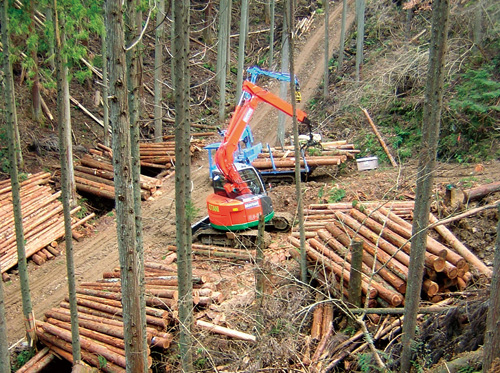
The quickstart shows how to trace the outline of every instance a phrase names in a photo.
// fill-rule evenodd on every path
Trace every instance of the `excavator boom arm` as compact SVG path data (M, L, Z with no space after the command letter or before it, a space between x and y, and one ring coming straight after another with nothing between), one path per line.
M263 102L267 103L290 116L294 115L292 105L270 92L248 81L244 81L242 91L248 93L250 98L246 98L243 94L241 99L230 122L222 143L216 153L215 158L215 163L228 182L226 191L238 194L252 193L238 172L234 164L234 153L237 148L239 140L246 126L249 122L259 102ZM310 124L307 114L300 109L296 109L297 120L306 124Z

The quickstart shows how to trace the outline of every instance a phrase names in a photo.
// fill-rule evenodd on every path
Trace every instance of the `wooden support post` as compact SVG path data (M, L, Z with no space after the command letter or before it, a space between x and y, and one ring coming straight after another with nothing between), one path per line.
M363 240L351 240L351 264L350 277L348 298L350 303L351 303L357 307L361 307L361 272L363 253Z

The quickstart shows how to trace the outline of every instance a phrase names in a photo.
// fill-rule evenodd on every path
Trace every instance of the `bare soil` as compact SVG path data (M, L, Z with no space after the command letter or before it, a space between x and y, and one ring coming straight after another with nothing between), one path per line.
M329 191L335 188L344 190L346 195L342 201L388 199L403 199L414 193L417 164L410 163L394 168L382 164L377 170L357 172L355 161L349 160L342 169L334 168L318 169L312 179L302 185L304 196L304 205L329 201ZM77 283L99 279L103 272L110 271L119 266L115 220L110 214L99 219L90 235L80 242L74 242L74 255ZM175 176L164 181L161 193L154 200L143 202L144 245L146 260L158 260L166 254L166 246L175 243ZM31 297L36 317L42 319L44 311L58 305L65 297L67 290L65 254L40 266L29 263ZM295 59L296 74L300 77L303 101L298 107L303 108L316 92L323 76L323 18L319 19L297 47L298 53ZM445 187L450 183L465 188L497 181L500 174L500 162L493 161L481 165L439 164L435 176L436 196L443 196ZM492 261L496 223L498 219L496 211L490 210L455 225L454 232L489 265ZM14 272L9 283L4 283L9 344L14 344L24 337L24 330L18 277ZM192 198L199 210L198 218L205 216L205 199L212 189L209 181L207 154L201 153L192 162ZM261 104L252 121L256 140L273 144L276 140L276 126L268 124L277 122L277 112ZM252 277L252 270L223 265L227 274L233 272L235 276L219 283L221 289L228 299L246 292L238 289L248 289L252 279L235 274L247 273ZM269 191L276 210L296 213L295 185L279 185ZM341 7L336 7L330 18L330 46L332 50L339 44L340 32ZM267 87L275 93L278 89L278 84ZM498 194L487 198L492 201L500 199ZM348 23L352 22L354 14L349 14ZM274 237L278 241L285 237Z

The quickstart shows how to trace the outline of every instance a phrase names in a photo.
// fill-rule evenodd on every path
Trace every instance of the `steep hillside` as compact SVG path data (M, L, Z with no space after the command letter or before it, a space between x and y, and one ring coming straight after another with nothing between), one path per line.
M426 53L430 31L430 11L423 6L415 12L408 32L405 26L406 12L390 1L368 3L365 52L361 84L354 80L355 34L351 26L347 41L346 57L341 73L335 69L340 37L341 4L331 3L330 26L331 72L328 98L322 98L324 20L319 2L299 1L297 20L307 19L308 28L298 33L295 66L301 85L303 100L299 107L308 112L313 120L315 132L320 132L325 140L345 140L355 143L362 155L377 155L381 164L377 170L358 173L354 159L339 168L323 168L313 180L303 184L305 204L337 201L335 192L343 192L342 201L382 199L406 199L414 193L416 173L416 155L426 70ZM298 269L295 262L271 263L266 268L268 296L262 311L264 331L255 330L254 275L251 263L198 258L197 264L217 276L217 289L226 297L223 305L202 312L208 315L213 311L222 312L227 326L262 336L258 344L235 341L197 330L196 364L200 371L236 371L291 370L314 371L303 360L312 345L308 337L316 293L298 286L294 279ZM488 30L481 56L474 54L463 33L472 16L462 4L454 4L447 84L448 94L443 133L454 138L443 144L435 181L436 196L442 197L449 183L464 188L499 181L498 139L490 122L483 120L480 132L489 132L491 136L479 139L482 147L488 141L486 152L473 152L462 143L472 144L472 134L463 132L470 117L452 110L451 98L459 95L459 88L464 86L466 66L483 66L478 60L498 67L498 40L490 36L499 29ZM78 283L95 281L118 266L116 235L112 206L86 197L84 204L90 209L98 209L103 215L95 224L93 232L81 242L75 242L75 263ZM192 123L223 126L217 122L217 88L214 77L216 47L205 48L202 32L205 6L195 2L192 15ZM146 260L159 262L166 256L168 246L175 242L174 178L165 179L160 195L143 203L144 237ZM54 171L58 161L57 153L53 151L55 124L47 121L36 126L30 119L29 93L25 85L18 84L19 115L29 172L47 168ZM39 267L30 262L30 282L36 318L42 319L44 312L62 302L66 293L64 255ZM492 264L497 213L490 210L453 225L452 229L488 266ZM250 66L265 60L267 50L264 17L260 3L252 3L251 31L246 65ZM14 272L5 290L9 343L13 344L23 338L18 278ZM199 210L197 218L205 216L205 198L211 191L205 153L199 153L192 163L193 200ZM75 143L89 150L101 141L101 127L74 106L72 111ZM252 126L258 141L275 144L277 116L273 109L264 105L253 115ZM93 104L96 93L100 88L99 79L94 76L81 83L73 79L71 90L73 96L96 115L101 115L102 106ZM399 168L390 167L385 155L362 114L360 107L367 108L397 157ZM270 192L276 210L296 213L295 185L274 187ZM437 362L427 358L426 346L438 350L445 345L436 344L439 335L430 333L438 328L429 317L416 362L422 368ZM165 353L154 351L154 371L178 371L175 344ZM484 318L484 281L478 276L464 297L466 301L474 297L474 308ZM166 105L170 110L165 113L166 133L172 132L174 111L169 70L170 60L167 56L165 65ZM144 66L144 83L152 88L153 32L145 37ZM368 353L347 359L340 369L346 371L367 371L374 368ZM145 90L143 102L142 132L145 139L152 135L152 96ZM350 331L342 312L335 312L336 337L331 342L331 347L348 338ZM462 322L453 332L467 336L470 331L466 314L453 316L445 331ZM98 65L100 51L99 38L89 41L89 59ZM228 112L234 106L235 58L230 79ZM51 110L55 108L55 91L49 89L43 94ZM498 126L498 114L488 100L486 113ZM272 251L279 252L285 237L274 236ZM490 82L498 82L498 68L484 78ZM349 1L348 24L352 25L354 4ZM500 198L498 192L477 205L494 202ZM265 86L275 93L279 90L278 84L266 81ZM450 344L447 348L447 358L460 351ZM397 348L387 359L389 363L397 359ZM238 4L234 4L233 17L238 18ZM232 35L238 34L238 24L233 23ZM458 118L462 119L461 126L450 125ZM277 38L281 32L281 22L278 16ZM212 29L216 24L216 14L212 14ZM377 322L370 320L370 327L378 327ZM378 348L399 344L390 342ZM456 163L463 160L475 161L471 163ZM453 295L459 304L461 295ZM237 38L231 38L233 49ZM18 65L18 79L22 73Z

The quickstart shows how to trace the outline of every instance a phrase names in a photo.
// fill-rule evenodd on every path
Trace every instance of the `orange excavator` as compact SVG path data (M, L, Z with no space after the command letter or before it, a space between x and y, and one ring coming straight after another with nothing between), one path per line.
M214 192L207 197L208 219L211 227L218 231L240 231L257 226L262 214L266 223L266 227L279 231L286 231L290 229L291 225L289 217L285 215L275 214L270 197L268 196L260 174L251 164L235 162L234 154L238 147L240 137L248 124L259 103L264 102L291 116L293 115L292 105L277 96L247 80L243 82L242 95L222 141L215 155L215 163L219 171L214 172L213 180ZM306 113L298 109L296 111L297 120L305 124L311 125Z

